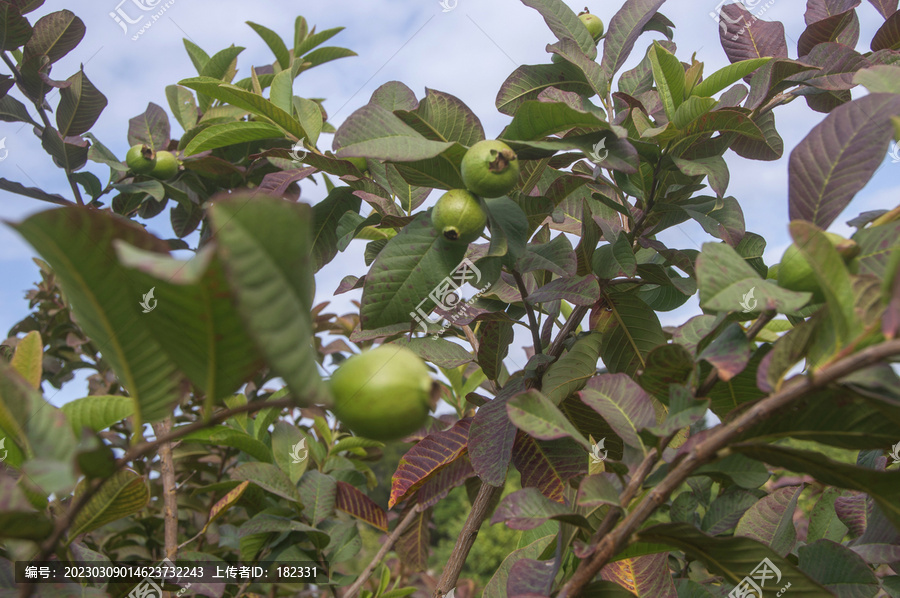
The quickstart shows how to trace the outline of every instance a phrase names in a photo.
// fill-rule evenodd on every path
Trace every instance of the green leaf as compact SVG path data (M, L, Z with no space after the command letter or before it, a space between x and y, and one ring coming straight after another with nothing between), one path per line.
M265 42L272 51L280 69L289 69L291 61L291 56L286 45L277 33L263 26L247 20L246 24L250 26Z
M106 213L75 208L62 208L36 214L14 227L43 256L53 269L80 325L88 336L95 342L123 385L127 389L135 407L135 428L139 428L143 422L152 422L167 416L178 394L179 378L176 367L151 332L152 322L140 310L141 296L150 290L132 286L133 277L114 259L113 240L119 239L139 248L163 254L168 251L166 244L153 237L141 227L110 216Z
M299 402L304 405L315 400L327 402L329 395L318 374L310 315L315 287L311 259L311 211L308 206L252 194L232 194L215 202L210 211L212 226L219 243L219 250L230 285L237 298L237 305L249 332L275 372L285 380Z
M551 135L579 127L609 129L609 124L605 122L601 115L578 110L565 103L530 100L522 103L517 109L512 121L502 134L502 139L513 140L538 140Z
M413 321L417 309L427 314L435 304L430 293L440 300L444 296L438 286L460 263L467 247L445 243L431 224L430 213L420 214L382 249L367 275L360 307L361 328L365 331L390 325Z
M38 126L37 122L33 120L24 104L10 95L5 95L0 100L0 121L11 122L23 122Z
M75 517L69 530L69 538L73 539L82 534L99 528L106 524L138 512L150 502L150 494L149 489L143 477L133 470L129 469L118 470L111 478L106 480L85 506ZM77 498L84 490L85 480L74 490Z
M96 432L103 430L120 421L132 415L134 411L133 401L128 397L122 396L100 395L93 395L65 403L61 408L76 435L80 435L83 428L86 427Z
M295 57L301 57L313 49L336 35L345 29L344 27L337 27L310 34L299 43L295 43L294 54Z
M214 54L206 63L200 73L201 77L208 77L220 81L230 82L235 74L234 66L239 55L245 48L232 45Z
M298 139L308 138L307 134L297 120L290 114L265 98L259 95L236 86L224 83L217 79L201 76L180 81L179 84L221 101L246 110L258 116L263 117Z
M602 334L591 332L577 340L570 350L563 355L547 369L542 379L542 391L553 404L559 405L562 401L575 392L583 389L589 379L596 373L602 339Z
M581 482L579 488L576 501L579 506L587 508L595 508L605 504L610 505L618 506L620 502L619 494L612 482L602 474L597 474L584 477Z
M299 492L304 508L304 514L316 527L323 521L334 515L337 492L337 483L332 477L315 470L306 472L300 482Z
M292 107L303 128L309 136L308 141L310 145L315 146L323 129L323 116L322 111L318 103L301 97L293 96L292 101Z
M188 54L199 75L203 70L210 59L207 53L194 43L185 38L182 41Z
M157 307L145 318L152 320L151 333L192 382L202 389L210 403L229 396L259 368L262 360L260 354L255 350L252 339L245 330L232 295L226 292L227 284L222 261L215 255L213 246L202 249L191 260L183 261L140 250L118 242L115 246L121 265L132 269L133 279L142 288L153 289Z
M684 129L703 115L707 113L717 105L717 100L709 97L703 97L691 96L677 108L674 115L673 124L680 129Z
M411 162L435 157L451 147L452 143L435 141L426 138L391 112L376 104L369 104L362 107L348 117L335 134L334 146L337 157L361 157L400 162Z
M495 321L487 321L482 324L478 334L478 349L477 362L489 380L497 380L503 370L503 361L507 356L510 345L514 339L513 322Z
M289 479L277 466L267 463L254 463L242 463L230 471L230 479L241 481L250 481L264 490L293 502L301 502L300 496L296 488Z
M835 500L842 495L842 490L835 488L826 488L813 508L809 518L809 525L806 542L811 543L821 539L826 539L841 542L848 530L847 526L842 523L835 512Z
M718 481L726 483L730 481L745 489L754 489L759 487L769 479L769 472L763 464L738 454L730 454L722 459L702 466L695 470L692 475L707 475Z
M879 580L866 562L852 550L834 541L822 539L798 548L799 568L840 598L872 598L878 594L880 586Z
M773 59L770 57L763 57L736 62L720 69L710 75L694 87L691 91L692 96L710 97L740 80L749 75Z
M480 121L471 109L457 97L446 93L426 88L426 95L414 111L400 111L396 113L402 120L427 138L437 141L456 142L467 147L485 139L485 134Z
M308 465L308 450L305 446L305 441L309 441L300 429L284 421L277 421L271 434L272 452L275 462L289 477L292 484L296 485L302 477ZM291 455L298 455L296 459Z
M667 342L656 314L639 298L632 294L611 294L607 303L609 311L603 310L596 325L592 322L592 328L603 334L600 356L610 372L632 374L646 366L646 357L652 349Z
M40 390L42 380L43 342L39 331L31 331L18 341L16 348L10 363L13 369L35 390Z
M42 540L53 531L53 523L42 513L35 510L28 500L24 491L11 476L5 475L0 478L0 537L31 540Z
M534 100L545 89L552 87L564 91L571 91L591 97L594 91L581 71L573 65L567 63L547 65L521 65L508 77L499 90L496 100L496 107L501 113L513 116L521 104L528 100Z
M170 85L166 87L166 96L171 110L176 119L185 131L192 129L197 123L198 118L197 105L193 94L186 88L179 85Z
M649 50L648 55L659 95L666 114L670 121L676 121L676 111L685 99L685 73L683 65L676 57L657 42L654 42L653 47Z
M817 453L789 448L783 446L739 443L731 446L732 449L754 459L795 472L808 473L821 483L867 493L881 508L885 515L895 526L900 525L900 504L895 500L900 488L900 471L883 472L834 461Z
M789 594L794 597L809 598L821 598L828 595L827 590L807 576L789 561L780 557L767 547L751 539L738 537L724 538L714 538L701 532L689 524L681 523L657 525L647 528L638 533L638 538L642 541L663 543L682 550L691 557L703 561L711 572L724 576L729 584L739 584L745 577L752 576L768 558L770 564L778 569L780 577L772 577L773 570L767 563L767 582L763 585L767 593L777 591L790 583Z
M357 56L357 53L349 49L338 47L322 47L311 52L303 56L302 63L304 68L311 68L335 60L347 57Z
M571 437L587 450L591 451L591 445L552 402L539 392L535 390L529 390L510 399L506 404L507 414L514 425L531 436L543 440L552 440L567 437Z
M56 120L59 131L63 137L80 135L88 131L93 126L108 103L107 98L96 88L81 70L67 79L68 86L60 89L60 101L57 109Z
M204 129L193 138L184 149L184 156L190 156L205 151L236 144L266 139L280 139L284 137L282 129L263 122L250 122L240 121L238 122L223 123L210 126Z
M704 243L696 264L701 308L717 311L740 311L743 305L755 306L748 296L752 288L755 294L751 297L757 302L754 311L763 311L769 309L776 309L782 313L790 313L800 310L809 300L810 294L790 291L779 287L774 283L763 279L733 248L723 243Z
M359 214L361 202L350 187L336 187L329 192L328 196L313 207L313 230L312 251L317 273L325 265L332 261L338 252L338 226L341 219L346 213Z
M228 446L238 449L262 462L271 463L273 459L272 451L263 443L242 431L227 427L219 426L195 431L183 436L183 442L195 442L213 445Z

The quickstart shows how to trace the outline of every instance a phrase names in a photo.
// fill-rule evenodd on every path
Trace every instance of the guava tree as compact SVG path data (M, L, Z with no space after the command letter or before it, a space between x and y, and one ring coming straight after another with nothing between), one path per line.
M128 143L137 148L126 165L88 132L107 102L81 71L62 84L49 78L50 66L79 43L85 28L69 10L28 21L41 2L0 0L0 42L13 85L32 107L4 93L2 118L30 123L71 183L71 199L0 178L2 189L62 205L11 225L40 253L42 281L30 294L33 313L13 329L8 359L0 360L0 428L8 453L0 471L0 567L9 580L13 560L232 562L310 561L321 564L334 593L395 598L425 587L431 513L450 491L465 484L472 505L449 560L432 571L436 598L459 588L467 557L483 524L521 530L520 540L482 591L484 596L900 596L900 382L892 366L900 352L900 207L866 212L849 221L858 231L846 240L827 232L900 141L900 11L895 0L808 0L796 51L788 49L785 28L737 4L720 6L716 23L730 66L711 73L674 44L674 25L659 11L665 0L626 0L605 29L556 0L522 0L543 17L554 37L547 64L519 66L500 87L495 105L512 119L497 140L487 140L478 116L453 95L430 89L421 97L401 82L387 82L335 130L318 101L293 95L293 81L305 70L353 52L321 45L340 30L314 31L298 17L292 44L251 22L276 58L235 83L239 46L210 55L185 41L198 75L166 88L169 108L185 133L173 140L167 112L154 104L128 124ZM745 229L740 190L729 190L729 151L752 160L775 161L786 151L775 122L778 107L801 98L823 117L790 154L785 220L795 244L777 266L764 263L765 238ZM351 401L392 359L346 370L385 349L407 360L370 400L394 397L397 413L408 398L441 401L452 415L390 423L391 407ZM370 499L382 443L351 430L390 440L411 421L419 426L391 480L388 505ZM355 241L365 242L365 260L334 289L316 288L317 273ZM42 381L58 387L81 368L93 370L90 395L57 409L42 399ZM240 586L196 585L189 591L208 596L295 595L296 585L249 582ZM128 594L133 583L101 586L22 585L21 595ZM692 219L711 237L699 250L673 246L664 232ZM360 289L358 312L334 315L314 297ZM683 306L696 293L703 313L665 329L656 314ZM856 11L874 7L885 21L864 49ZM156 238L136 222L160 215L169 202L173 239ZM530 338L525 366L517 370L508 356L519 328ZM299 186L317 178L329 194L313 206L300 199ZM410 388L401 370L413 370L429 363L431 384ZM643 34L655 36L635 69L621 71ZM181 160L177 174L146 165L167 150ZM111 167L108 184L82 170L88 160ZM55 127L47 112L47 91L60 86ZM372 529L383 535L378 549L359 552ZM513 470L523 489L504 492Z

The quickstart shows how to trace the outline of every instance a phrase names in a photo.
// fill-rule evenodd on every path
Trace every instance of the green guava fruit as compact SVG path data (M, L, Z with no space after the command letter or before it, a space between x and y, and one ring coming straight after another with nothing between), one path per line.
M143 145L134 145L128 151L126 155L126 164L133 173L138 174L147 174L151 172L156 165L156 156L150 147Z
M432 224L438 232L446 240L453 243L468 244L478 239L487 223L487 215L476 197L471 193L462 189L454 189L441 196L432 210Z
M792 244L785 252L777 270L777 279L780 287L799 292L809 292L813 294L813 299L817 302L824 301L824 295L812 267L796 244ZM824 232L825 235L842 257L845 263L848 263L859 253L860 249L856 242L842 237L836 233Z
M517 185L519 171L519 163L515 153L509 146L499 140L485 140L476 143L469 149L463 158L461 166L462 179L466 187L470 192L482 197L493 198L505 195Z
M175 155L167 151L160 151L156 153L156 163L153 169L151 170L150 175L161 180L167 180L171 179L177 175L179 170L179 163Z
M334 401L333 413L344 425L358 435L380 441L391 441L400 439L425 426L431 406L432 380L424 361L407 348L391 344L387 344L355 355L346 360L332 375L330 383Z
M597 16L587 12L585 12L578 15L580 19L587 29L593 38L595 42L599 41L602 37L605 30L603 21Z

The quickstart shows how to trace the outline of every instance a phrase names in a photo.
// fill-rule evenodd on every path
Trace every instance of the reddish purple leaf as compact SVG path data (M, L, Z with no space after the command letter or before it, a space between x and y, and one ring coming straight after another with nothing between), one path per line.
M900 4L897 0L868 0L886 20L892 15L896 13Z
M846 495L838 497L835 501L834 506L837 516L843 524L847 526L850 534L854 537L861 537L866 532L868 519L872 510L874 503L870 501L865 493L857 491L851 491Z
M728 381L744 370L751 357L751 346L740 324L732 322L697 358L704 359L714 366L721 380Z
M496 380L502 371L502 363L508 353L510 344L514 341L513 323L495 320L484 323L479 331L478 338L479 342L477 360L488 380Z
M449 429L430 434L414 446L401 459L397 469L392 478L391 493L388 508L391 508L408 497L434 476L441 469L464 455L467 449L468 432L472 422L471 417L459 421Z
M852 49L856 46L859 39L860 29L859 20L855 10L851 9L845 12L833 15L810 24L801 35L798 41L798 55L802 57L807 55L819 44L833 42L838 42Z
M430 508L414 516L413 521L401 535L396 542L395 547L401 560L405 566L414 571L424 571L427 567L430 539L429 525L431 518L432 509ZM405 517L408 511L414 505L409 505L401 515L401 519Z
M443 498L453 489L475 475L475 472L468 457L464 455L447 466L441 469L420 488L416 495L416 503L420 505L431 506Z
M803 485L783 487L768 495L757 502L746 511L740 519L735 530L735 536L741 536L751 538L765 544L782 557L786 556L793 548L797 539L796 529L793 522L793 517L799 496L803 489Z
M573 442L568 439L545 441L537 440L520 431L517 435L512 454L513 464L520 473L522 487L535 487L546 497L558 503L564 503L564 493L568 480L587 472L587 454Z
M132 145L145 144L155 151L167 150L170 140L170 125L167 113L159 106L151 102L144 113L129 120L129 127L127 135L128 143Z
M896 50L900 49L900 10L892 14L874 35L870 46L873 51L892 49L890 50Z
M268 193L276 195L280 197L284 195L291 184L301 180L317 172L317 168L307 167L284 171L279 171L265 175L259 186L259 190Z
M525 391L524 384L520 378L510 384L492 401L479 408L472 422L468 440L469 457L478 476L486 483L496 486L502 485L505 481L517 429L507 415L506 403L512 397Z
M503 499L496 509L491 519L491 524L505 522L509 528L517 530L528 530L536 528L552 517L569 513L569 510L565 506L549 500L534 488L526 488L510 494Z
M814 67L805 63L789 59L774 59L761 67L753 74L750 81L751 89L747 100L744 104L744 108L755 109L771 99L777 94L792 86L791 82L785 82L786 79L806 70L812 70Z
M634 46L644 27L657 12L665 0L626 0L622 6L609 22L609 27L605 38L601 66L607 78L611 78L627 60Z
M789 78L790 82L801 82L819 89L828 90L847 90L855 87L854 76L860 70L871 66L870 62L864 57L853 49L838 43L829 43L819 44L803 59L803 63L820 68L799 73Z
M760 20L750 12L741 4L728 4L719 8L718 19L720 30L720 41L727 56L732 63L755 58L767 57L788 58L788 53L784 25L779 22L771 22Z
M528 303L539 303L563 299L575 305L589 306L595 304L600 295L599 284L595 275L577 276L563 278L558 278L539 288L528 296Z
M668 552L655 554L620 560L607 564L601 571L602 579L616 583L637 596L651 596L655 598L677 598L678 594L668 567Z
M789 165L789 212L791 220L804 220L810 222L826 230L853 198L868 182L883 160L892 136L889 117L900 114L900 95L879 93L866 96L837 108L808 134L791 154Z
M549 596L557 571L554 560L542 561L530 559L521 559L513 564L510 569L506 589L509 598L531 596Z
M367 523L384 532L388 531L386 512L366 495L350 484L338 480L335 507Z
M806 25L810 25L815 22L823 20L827 18L856 8L861 2L861 0L807 0L807 8L804 16Z

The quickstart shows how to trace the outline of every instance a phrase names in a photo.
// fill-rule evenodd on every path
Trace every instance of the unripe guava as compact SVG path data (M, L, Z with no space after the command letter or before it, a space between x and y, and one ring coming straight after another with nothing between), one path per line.
M160 151L156 153L156 163L153 169L151 170L150 175L161 180L167 180L171 179L177 175L179 170L179 163L176 157L171 152L165 151Z
M487 222L487 215L473 194L463 189L454 189L441 196L432 210L432 222L436 230L447 241L466 245L478 239Z
M604 33L604 22L597 16L587 12L585 12L579 15L579 18L588 30L595 42L598 42L602 37Z
M380 441L391 441L400 439L414 432L425 425L431 406L430 401L432 382L428 369L423 360L407 348L392 344L387 344L355 355L346 360L333 374L330 383L334 401L334 413L341 422L358 435Z
M470 192L482 197L493 198L505 195L514 188L518 180L519 170L519 163L515 152L506 144L497 140L485 140L476 143L469 149L463 158L461 166L461 173L464 184Z
M134 145L128 151L126 155L126 163L133 173L138 174L148 174L153 170L156 164L156 157L152 149L145 145Z
M818 302L824 301L824 295L812 267L796 244L792 244L785 252L777 270L777 278L779 286L795 291L813 293L813 299ZM824 232L825 235L842 257L845 263L849 262L859 253L860 249L856 242L842 237L836 233Z

